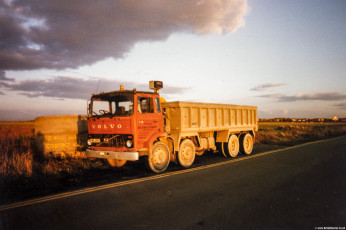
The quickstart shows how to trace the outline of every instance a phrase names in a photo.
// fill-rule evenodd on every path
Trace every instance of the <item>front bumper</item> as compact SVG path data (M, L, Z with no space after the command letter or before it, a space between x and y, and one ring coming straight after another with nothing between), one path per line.
M121 152L107 151L103 151L87 149L86 151L86 155L87 157L100 158L116 159L121 160L127 160L134 161L139 159L139 153L137 152Z

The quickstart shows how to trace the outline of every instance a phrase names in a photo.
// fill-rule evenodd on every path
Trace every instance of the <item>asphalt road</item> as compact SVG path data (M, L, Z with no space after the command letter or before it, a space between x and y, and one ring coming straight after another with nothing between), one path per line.
M181 170L160 175L119 182L104 186L91 188L16 204L10 207L0 207L0 229L151 229L322 229L328 227L334 227L345 230L346 221L346 136L334 139L302 145L291 148L234 160L199 167L189 170Z

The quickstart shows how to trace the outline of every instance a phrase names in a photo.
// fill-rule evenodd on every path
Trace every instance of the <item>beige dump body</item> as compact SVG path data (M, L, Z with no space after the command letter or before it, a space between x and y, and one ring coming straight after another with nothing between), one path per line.
M172 134L197 132L224 131L234 132L251 131L258 131L257 112L257 106L250 106L230 105L222 104L202 103L184 102L179 101L177 102L172 102L162 103L162 107L166 110L166 121L167 131Z

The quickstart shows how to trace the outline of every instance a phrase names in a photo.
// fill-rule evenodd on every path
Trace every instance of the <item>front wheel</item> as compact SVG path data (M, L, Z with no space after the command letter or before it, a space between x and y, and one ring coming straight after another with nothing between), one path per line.
M181 142L178 154L178 160L181 166L182 166L185 168L186 168L190 167L193 163L195 159L195 146L193 142L189 139L186 139Z
M170 160L170 155L168 146L163 142L159 141L155 143L154 144L149 154L147 161L147 165L150 170L156 173L160 173L164 172L167 168L169 164Z
M125 165L127 161L125 160L109 159L107 159L108 163L111 167L121 167Z

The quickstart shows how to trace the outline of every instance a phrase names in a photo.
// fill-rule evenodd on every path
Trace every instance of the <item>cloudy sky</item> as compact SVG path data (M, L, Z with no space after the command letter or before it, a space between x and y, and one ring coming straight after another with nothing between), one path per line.
M29 120L39 116L57 114L85 114L87 102L92 93L115 90L122 84L128 89L148 90L148 80L160 80L165 83L161 93L169 102L178 100L234 104L257 105L260 118L275 117L346 117L346 1L342 0L175 0L162 1L152 0L103 0L77 1L0 0L0 120Z

